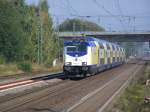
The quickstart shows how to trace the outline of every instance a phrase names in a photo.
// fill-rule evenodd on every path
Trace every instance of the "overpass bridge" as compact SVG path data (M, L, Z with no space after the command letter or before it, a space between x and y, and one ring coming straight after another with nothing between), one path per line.
M93 37L101 39L106 40L113 42L148 42L150 39L150 31L148 32L59 32L59 37L64 39L67 40L73 39L75 37L79 37L84 35L89 36L93 36Z

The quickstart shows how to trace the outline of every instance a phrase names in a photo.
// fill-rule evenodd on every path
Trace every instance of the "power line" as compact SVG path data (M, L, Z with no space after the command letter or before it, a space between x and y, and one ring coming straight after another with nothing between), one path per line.
M73 10L72 11L76 14L74 14L71 12L71 15L75 15L79 15L78 11L75 10L72 6L69 0L66 0L67 6L68 4L69 11Z
M66 1L62 1L62 5L63 3L64 7L68 7L67 10L68 10L70 15L53 15L58 18L57 19L59 18L59 21L61 18L61 21L64 21L66 17L67 18L73 18L71 17L75 18L74 17L83 19L84 17L84 19L87 18L97 18L99 24L100 21L102 21L102 18L114 18L118 20L119 20L120 23L122 27L122 30L123 28L125 32L126 30L127 29L130 27L130 24L131 26L135 31L135 17L137 21L137 19L145 19L150 17L149 15L141 16L125 15L123 13L120 5L119 0L116 0L116 4L120 13L121 14L116 15L114 14L104 7L104 5L100 4L98 0L93 0L96 5L104 10L107 14L101 15L103 14L95 15L83 15L79 14L77 10L73 8L70 2L70 0L64 0ZM129 27L128 28L125 27L127 27L127 23ZM131 25L132 22L133 25ZM110 23L109 26L110 28ZM63 20L62 19L63 17Z
M95 17L106 18L119 18L130 19L134 19L132 18L136 17L136 19L149 19L150 17L150 16L146 15L148 16L141 16L127 15L101 15L103 14L95 15L82 15L72 14L71 17L93 17L97 18ZM55 15L53 16L57 16L61 18L66 17L69 15L64 15L52 14L52 16Z
M97 6L101 8L107 13L113 17L114 15L108 10L103 6L105 5L101 5L97 0L93 0L93 1ZM121 24L125 32L125 30L124 26L121 20L120 19L121 18L118 18L114 17L118 20L119 20L119 21Z
M119 0L115 0L116 2L117 8L118 6L118 10L120 14L121 16L122 14L121 18L123 18L119 20L121 21L123 25L125 27L127 26L123 23L125 22L122 22L122 19L124 21L124 16L122 15L124 15L122 10L120 6L120 1Z

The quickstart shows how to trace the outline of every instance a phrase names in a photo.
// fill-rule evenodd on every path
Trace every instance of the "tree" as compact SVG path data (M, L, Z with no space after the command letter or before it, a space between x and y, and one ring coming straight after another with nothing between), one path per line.
M24 53L25 60L30 60L32 62L37 62L37 21L36 8L35 6L31 6L26 9L27 11L25 18L24 25L23 24L24 28L24 32L25 32L27 36L26 40L27 38L27 42L25 48L25 55Z
M36 7L34 6L28 6L25 4L25 0L11 0L12 4L14 4L15 7L18 11L21 16L20 22L22 27L23 33L25 36L24 38L25 42L24 40L24 45L23 60L27 60L33 62L37 61L36 60L36 29L35 31L36 27L36 18L35 20L36 16Z
M5 57L7 61L21 60L23 59L24 45L24 38L25 36L22 28L21 21L22 17L17 9L10 1L2 0L0 2L0 55L4 56Z
M1 0L0 3L0 53L0 57L5 57L8 62L25 60L26 61L35 62L35 63L40 61L40 63L48 65L51 65L53 60L58 57L58 52L60 48L58 38L54 31L53 27L52 18L50 17L48 5L47 0L41 0L39 4L39 6L29 6L25 4L24 0Z
M103 28L95 23L85 20L75 19L67 19L67 20L63 22L63 23L58 26L60 31L105 31L104 28Z
M58 38L54 31L53 27L52 18L50 17L48 5L47 0L42 0L39 5L40 19L41 35L40 39L41 45L41 59L42 63L46 64L47 65L51 65L53 60L58 56L59 48L60 50L59 45L59 43Z

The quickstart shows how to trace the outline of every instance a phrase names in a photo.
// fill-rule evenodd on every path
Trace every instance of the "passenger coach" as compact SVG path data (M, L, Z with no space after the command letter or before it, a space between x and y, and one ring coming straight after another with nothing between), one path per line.
M81 37L74 40L64 42L64 65L63 69L64 73L67 77L83 77L95 74L102 71L119 65L125 62L125 50L121 47L118 45L102 40L91 37Z

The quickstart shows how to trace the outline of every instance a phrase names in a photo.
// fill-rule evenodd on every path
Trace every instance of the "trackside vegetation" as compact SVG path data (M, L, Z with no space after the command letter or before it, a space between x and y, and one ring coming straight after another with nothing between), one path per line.
M146 98L144 97L150 97L150 86L148 87L144 84L146 84L146 80L150 78L150 67L148 64L147 68L146 68L144 73L139 77L137 81L134 81L134 83L131 83L127 89L125 91L114 105L110 112L150 112L150 101L149 103L145 103L144 99Z
M26 5L25 0L0 0L0 61L4 60L7 62L29 61L32 63L41 63L49 66L51 65L53 60L58 57L58 52L60 48L59 41L57 36L54 31L53 26L51 15L50 16L47 0L42 0L39 4L38 6L30 6Z
M50 14L47 0L41 0L37 6L32 5L30 6L25 3L25 0L0 0L0 64L8 64L12 63L17 65L18 68L26 72L31 72L33 62L34 63L44 65L47 67L51 67L54 59L58 58L60 53L59 52L62 47L62 43L58 38L58 37L54 31L52 19Z
M80 19L76 18L72 19L68 19L66 20L61 24L59 25L59 29L60 31L71 32L76 31L74 32L83 31L101 31L99 32L104 31L106 30L102 27L98 25L97 24L90 21Z
M28 73L32 72L32 64L29 62L21 62L17 64L17 67L21 70L25 72L29 72Z
M25 1L26 0L0 0L0 66L0 70L4 70L4 71L0 71L0 75L6 74L3 72L5 71L9 71L11 69L6 66L8 66L12 68L9 74L12 73L14 74L17 70L16 74L20 73L20 69L23 72L30 72L34 71L34 65L39 65L44 69L43 67L46 67L46 69L52 67L53 62L56 58L60 63L62 60L63 44L62 40L58 38L58 36L56 32L57 28L61 31L66 31L70 30L73 31L73 24L75 24L75 31L88 31L92 30L97 31L104 31L104 29L96 24L88 21L85 21L77 19L67 20L65 21L61 24L54 28L53 20L52 19L51 12L49 9L47 0L40 0L38 5L27 5ZM37 71L41 70L39 66ZM18 70L15 68L18 67Z

